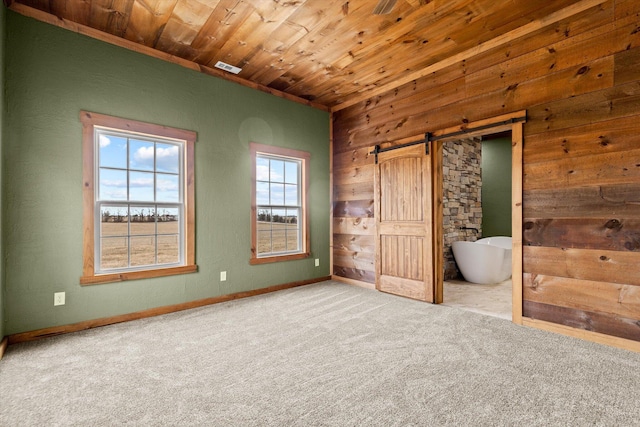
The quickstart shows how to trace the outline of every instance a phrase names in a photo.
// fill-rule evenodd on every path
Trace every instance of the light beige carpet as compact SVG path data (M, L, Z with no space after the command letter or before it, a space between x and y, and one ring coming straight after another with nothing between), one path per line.
M116 425L155 426L408 426L454 425L459 426L628 426L640 424L640 354L633 353L514 325L507 321L449 307L436 306L333 282L318 284L129 323L125 323L9 347L0 365L0 426L112 426Z

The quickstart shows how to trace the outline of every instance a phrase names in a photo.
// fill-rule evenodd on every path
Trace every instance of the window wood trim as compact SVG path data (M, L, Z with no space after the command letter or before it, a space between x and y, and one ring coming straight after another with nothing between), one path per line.
M310 153L303 151L250 142L249 146L251 158L251 257L249 261L250 265L256 265L277 262L304 259L311 256L310 249L308 200L310 180L309 178L310 160ZM256 193L256 158L258 153L292 158L301 160L302 168L301 178L303 181L301 186L303 193L301 197L302 209L302 213L301 217L303 222L301 231L303 240L302 245L303 250L299 253L259 257L257 255L257 216Z
M80 111L80 118L83 128L82 144L83 150L83 273L79 284L86 285L158 277L196 272L198 268L195 262L195 216L194 147L197 136L196 132L131 120L85 111ZM182 231L184 235L184 265L165 268L161 266L152 269L100 274L95 274L95 152L94 129L95 125L129 132L185 140L184 163L184 209L185 219Z

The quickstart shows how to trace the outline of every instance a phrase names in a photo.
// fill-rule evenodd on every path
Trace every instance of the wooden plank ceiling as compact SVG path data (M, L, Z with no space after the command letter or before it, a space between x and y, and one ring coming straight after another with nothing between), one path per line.
M237 76L244 81L286 93L332 109L352 99L362 99L397 81L402 83L419 71L534 22L578 2L574 0L537 1L525 0L398 0L390 13L383 15L372 14L379 0L39 0L14 0L14 6L33 8L61 19L65 26L79 24L192 62L201 67L212 68L219 60L243 69Z

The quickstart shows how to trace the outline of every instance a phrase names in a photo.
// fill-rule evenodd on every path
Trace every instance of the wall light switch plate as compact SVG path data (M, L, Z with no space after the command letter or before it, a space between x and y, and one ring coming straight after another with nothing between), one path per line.
M54 294L54 306L65 305L65 292L57 292L55 293Z
M319 267L320 263L320 260L319 259L315 259L315 266L318 267Z
M221 271L220 274L220 281L226 281L227 279L227 272L225 271Z

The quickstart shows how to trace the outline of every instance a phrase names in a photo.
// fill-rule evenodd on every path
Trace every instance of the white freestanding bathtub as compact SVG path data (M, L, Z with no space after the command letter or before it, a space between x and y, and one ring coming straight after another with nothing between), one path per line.
M453 242L452 247L455 260L460 270L466 281L479 284L492 284L499 283L511 277L512 269L512 237L497 236L480 239L475 242L461 241Z

